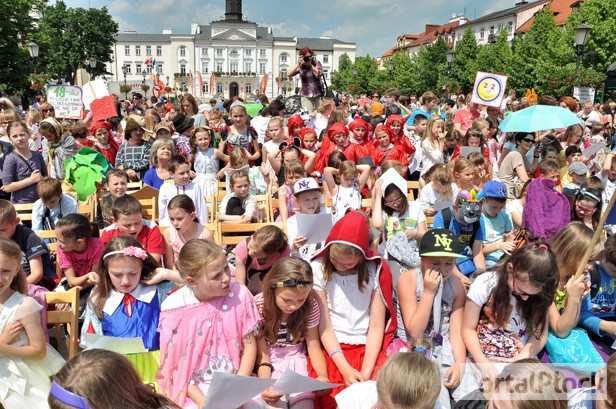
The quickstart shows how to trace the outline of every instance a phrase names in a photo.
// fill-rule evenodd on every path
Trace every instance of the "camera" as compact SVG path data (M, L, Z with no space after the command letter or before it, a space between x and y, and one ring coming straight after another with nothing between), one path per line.
M310 62L311 58L310 56L304 56L304 58L303 59L305 63L306 63Z

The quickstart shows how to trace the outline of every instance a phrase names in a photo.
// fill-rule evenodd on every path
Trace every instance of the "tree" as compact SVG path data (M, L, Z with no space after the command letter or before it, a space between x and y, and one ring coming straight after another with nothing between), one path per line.
M350 86L352 82L352 72L353 64L347 54L348 53L344 53L339 59L338 70L332 74L331 84L331 88L335 90L349 90Z
M27 88L28 84L27 78L34 70L30 63L30 58L27 45L31 40L34 29L34 16L42 8L42 3L37 0L4 0L0 10L0 62L0 92L12 94Z
M40 58L49 77L61 78L68 82L73 83L77 68L86 68L85 62L91 58L95 58L98 63L94 68L87 69L95 75L105 74L105 63L112 61L112 53L115 42L115 36L118 31L118 24L113 20L106 7L99 9L68 8L62 0L45 7L43 16L39 23L39 28L35 40L40 46Z
M480 47L480 50L477 56L477 69L480 71L489 72L497 74L506 74L509 70L512 58L511 48L508 43L508 39L509 31L506 29L502 29L499 35L496 42Z
M402 94L409 94L416 89L415 79L416 73L411 59L409 55L406 51L395 52L392 59L394 63L393 77L395 86L399 88Z
M443 37L440 37L432 44L420 47L418 53L413 57L414 69L416 76L416 86L414 91L421 93L428 91L436 91L442 89L447 80L447 73L446 56L449 49Z
M469 26L465 31L462 37L456 45L455 52L455 58L451 70L451 78L459 83L463 93L467 93L471 91L475 80L477 69L476 59L479 52L479 48L475 36Z

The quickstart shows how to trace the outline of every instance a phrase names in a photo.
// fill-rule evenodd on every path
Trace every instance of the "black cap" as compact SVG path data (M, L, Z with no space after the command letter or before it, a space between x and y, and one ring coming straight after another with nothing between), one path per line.
M419 247L419 253L421 257L450 257L455 258L464 257L460 254L461 250L461 247L458 239L450 230L444 229L431 229L426 232L421 240Z

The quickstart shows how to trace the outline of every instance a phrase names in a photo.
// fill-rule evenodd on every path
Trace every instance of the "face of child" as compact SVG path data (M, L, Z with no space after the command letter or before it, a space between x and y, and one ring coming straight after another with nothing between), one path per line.
M78 251L77 252L82 251L81 247L84 247L81 245L84 240L75 240L72 238L64 236L60 230L56 229L57 246L62 249L65 253Z
M431 132L434 138L438 138L440 134L444 131L444 123L440 121L435 121L432 126Z
M195 136L195 142L198 148L203 151L208 150L210 146L211 141L211 137L209 133L207 132L198 132Z
M311 133L309 133L304 136L303 142L305 149L310 151L314 151L317 141L316 135Z
M264 259L268 257L269 255L263 251L263 250L259 244L256 240L250 240L247 245L247 249L248 255L254 259Z
M463 170L459 172L454 172L459 187L467 187L471 185L472 183L473 178L474 174L474 170L473 166Z
M26 129L20 126L12 127L9 134L9 138L14 147L19 150L23 150L28 148L29 134Z
M292 136L299 136L299 131L304 127L301 125L295 125L292 129Z
M293 187L295 183L299 181L300 179L305 177L305 175L294 173L286 173L286 177L285 180L287 185L291 187Z
M52 142L56 142L58 138L58 137L55 133L55 132L43 130L39 129L39 133L42 134L40 135L49 141Z
M232 188L237 197L242 198L242 199L248 196L249 192L250 183L248 179L244 177L235 180L235 182Z
M287 149L283 154L283 158L284 162L288 162L288 161L300 159L296 149Z
M127 185L127 179L124 177L114 176L110 176L107 181L106 188L110 193L112 198L115 199L122 196L126 193Z
M295 311L302 307L302 306L306 301L311 291L311 287L295 288L290 287L285 289L284 287L275 289L274 294L277 306L282 312L284 317L290 315Z
M470 136L468 139L468 146L471 147L480 147L480 145L481 139L477 137L473 136Z
M163 128L160 128L156 133L156 139L167 139L171 138L171 132Z
M478 176L484 173L485 169L484 165L474 165L474 174Z
M106 128L100 128L95 131L95 136L98 142L103 145L107 145L109 141L109 134Z
M350 271L354 269L359 261L361 256L357 255L354 255L350 257L348 255L340 254L335 251L330 251L330 260L335 269L336 273L345 273Z
M230 287L230 273L228 263L223 254L206 265L203 269L202 274L198 277L188 277L186 281L191 287L196 298L202 302L210 300L214 298L228 295Z
M455 259L450 257L422 257L422 268L424 272L430 269L440 270L444 280L445 279L449 278L453 272L455 268Z
M169 217L171 225L180 233L187 233L194 220L195 212L189 213L183 209L179 208L174 208L168 210Z
M497 199L491 198L486 198L482 206L483 212L488 216L492 218L497 216L506 205L506 201L501 201Z
M128 256L124 256L122 257L113 257L108 260L107 267L111 282L115 290L124 294L129 293L136 288L140 281L143 264L139 258Z
M129 215L120 214L114 222L118 228L120 235L130 236L136 239L142 230L143 228L143 219L141 213L137 213Z
M445 141L445 147L448 149L454 149L456 146L456 140L453 138L446 138Z
M543 157L543 161L557 161L557 153L553 151L550 151L546 153L547 154Z
M490 128L488 127L484 127L486 128L482 128L481 131L484 138L488 138L486 137L490 136Z
M321 196L321 192L315 190L302 193L297 196L297 200L300 208L300 213L311 214L315 214L319 208Z
M345 174L346 175L340 175L340 182L341 186L346 187L351 187L354 185L356 178L357 177L353 175L349 175Z
M601 264L605 271L612 277L616 277L616 265L608 261L604 258L601 260Z
M405 198L401 191L397 189L392 189L392 191L384 197L384 203L389 207L396 211L398 211L402 209Z
M581 185L584 181L586 179L586 175L580 175L573 173L572 172L571 177L572 181L574 184Z
M423 119L416 124L415 125L415 131L414 129L415 134L422 136L423 136L426 130L427 126L427 120Z
M284 132L282 127L279 122L280 121L275 120L277 121L272 121L268 126L268 128L269 134L272 140L276 142L281 142L284 137Z
M11 283L19 271L20 267L21 267L20 260L15 258L10 257L0 252L0 294L6 293L6 290L10 288Z
M392 121L390 125L390 127L393 131L395 135L401 134L400 133L402 129L402 125L400 122L396 121Z
M14 221L10 222L1 223L0 226L0 237L10 239L12 238L15 232L17 224L19 224L20 220L21 219L17 218Z
M144 132L142 128L140 128L133 130L130 134L130 138L131 142L136 143L140 143L142 140Z
M511 263L507 263L507 271L509 272L508 283L510 289L515 297L524 300L528 300L531 296L539 294L541 290L538 286L532 283L529 279L529 275L526 273L515 273L513 267Z
M344 146L346 142L347 136L345 133L341 132L342 133L335 134L333 137L333 139L335 143L338 147L340 147Z
M388 147L390 144L390 138L387 132L379 130L380 131L377 131L375 136L379 142L380 147Z
M232 114L231 117L234 125L238 127L243 128L246 124L246 114L241 110L234 109Z
M608 178L611 182L612 181L616 180L616 170L612 169L611 168L608 172Z
M62 197L60 196L55 196L47 200L41 200L44 206L49 209L52 209L58 206L60 203Z
M578 162L582 161L582 154L577 152L573 154L568 156L567 159L569 163Z
M582 219L587 217L591 217L597 210L597 202L583 198L576 200L575 206L575 210L578 216Z
M354 139L359 142L364 140L366 132L366 130L365 128L361 126L358 126L353 129L353 131Z
M550 179L554 181L554 182L558 182L560 178L560 175L559 171L553 170L555 171L551 171L547 172L547 174L543 176L542 177L546 179ZM584 178L583 176L582 181Z
M169 172L177 186L184 186L190 182L190 165L184 163L176 167L175 172Z

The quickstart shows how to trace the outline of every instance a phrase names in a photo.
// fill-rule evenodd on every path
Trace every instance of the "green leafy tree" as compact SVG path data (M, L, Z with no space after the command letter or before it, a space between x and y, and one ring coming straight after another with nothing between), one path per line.
M379 73L376 62L369 54L365 56L357 57L353 66L357 68L357 74L354 81L355 94L363 94L375 89L382 89L381 84L382 80L376 80Z
M350 90L350 86L352 83L353 68L353 64L347 54L348 53L344 53L339 60L338 66L338 70L332 73L331 88L335 90Z
M35 29L34 20L34 15L40 11L42 4L39 0L3 0L0 10L0 62L0 92L11 94L27 89L28 85L27 77L35 70L31 64L27 44L33 39L32 34Z
M477 64L476 60L479 52L479 48L475 36L469 26L462 37L457 43L455 49L455 58L451 68L451 79L456 81L460 85L462 92L467 93L471 91L475 80L477 69Z
M410 94L416 87L415 81L416 73L411 59L409 55L406 51L401 51L394 54L393 59L394 65L393 76L393 80L396 87L399 88L402 94Z
M496 42L481 47L477 56L477 69L480 71L489 72L497 74L507 74L509 70L512 59L512 52L508 40L509 31L505 29L500 32Z
M447 80L447 73L446 56L449 49L443 37L439 37L434 43L421 47L413 59L414 65L414 69L416 76L415 92L422 93L429 90L434 92L441 89Z
M111 61L113 48L115 41L114 37L118 31L118 24L113 20L106 7L100 9L68 8L63 1L58 1L54 4L46 7L42 18L39 23L39 29L35 39L41 48L40 53L47 75L73 83L77 68L86 68L85 62L91 58L95 58L98 62L94 69L88 68L95 76L105 74L105 63Z

